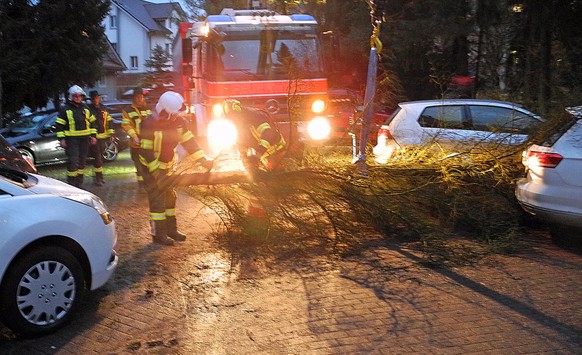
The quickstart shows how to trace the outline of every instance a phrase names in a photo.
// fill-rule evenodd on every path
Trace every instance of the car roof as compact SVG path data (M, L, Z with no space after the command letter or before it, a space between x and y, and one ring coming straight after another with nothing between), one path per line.
M131 105L132 103L132 101L124 100L109 100L105 101L102 101L101 104L104 105L108 106L117 105Z
M398 104L400 107L409 106L416 107L417 110L420 107L436 106L443 105L480 105L489 106L506 107L521 111L528 114L532 115L536 118L542 120L542 117L524 108L519 104L505 101L486 99L433 99L431 100L426 100L410 101L402 102Z
M498 100L482 99L432 99L430 100L426 100L408 101L399 103L399 105L419 105L423 106L438 105L466 105L470 104L485 105L495 105L493 106L502 105L514 107L521 107L521 105L514 103L503 101Z
M574 116L578 118L582 118L582 106L576 106L572 107L567 107L566 110L568 112Z

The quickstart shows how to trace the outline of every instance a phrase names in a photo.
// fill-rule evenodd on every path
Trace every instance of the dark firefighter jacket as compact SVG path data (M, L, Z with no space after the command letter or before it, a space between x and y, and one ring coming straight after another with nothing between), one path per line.
M286 142L276 127L268 113L258 109L242 107L240 112L233 112L233 118L239 134L238 143L240 147L246 150L250 149L254 149L263 166L268 166L270 156L273 156L282 151L286 148Z
M102 105L97 106L90 104L92 105L88 105L89 110L96 119L96 137L99 139L105 139L110 137L114 135L114 130L112 126L112 118L106 108Z
M91 113L89 109L84 104L76 105L75 103L69 102L60 112L55 122L57 138L61 139L67 137L79 137L96 136L96 131L95 124L96 118Z
M159 120L153 115L145 119L141 124L140 138L141 142L140 157L140 162L147 167L149 172L153 172L159 169L168 169L172 166L174 159L174 150L180 142L186 151L191 155L194 160L198 160L205 157L203 150L200 148L192 133L188 129L185 120L179 116L169 120Z
M122 127L132 139L130 141L130 146L134 148L139 148L139 146L134 143L135 137L140 137L141 125L145 118L151 115L152 111L145 106L139 106L134 103L131 107L133 109L130 111L123 111Z

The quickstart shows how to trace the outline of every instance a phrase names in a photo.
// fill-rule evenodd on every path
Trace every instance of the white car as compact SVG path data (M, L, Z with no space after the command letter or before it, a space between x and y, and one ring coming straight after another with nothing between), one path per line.
M402 102L392 115L378 131L377 144L372 150L378 163L384 164L397 153L409 146L423 146L431 142L444 143L451 149L460 150L465 150L475 144L486 143L497 143L505 145L517 145L525 142L531 130L543 122L542 118L512 103L502 101L469 99L445 99L441 100L430 100Z
M522 161L526 168L527 176L517 181L515 193L518 201L524 210L547 222L552 225L551 232L554 240L558 241L572 230L580 237L582 237L582 121L582 106L567 109L574 119L544 142L530 146L524 153Z
M118 257L115 251L117 236L114 221L103 202L97 196L54 179L26 172L21 155L0 136L0 321L16 333L27 336L40 335L56 330L71 320L85 291L97 289L106 283L118 265Z

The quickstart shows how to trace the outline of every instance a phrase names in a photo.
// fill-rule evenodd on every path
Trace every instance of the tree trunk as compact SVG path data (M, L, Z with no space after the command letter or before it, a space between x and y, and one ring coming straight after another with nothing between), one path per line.
M552 42L552 18L551 3L543 3L542 16L539 26L540 30L540 57L539 68L540 72L538 86L537 100L539 104L539 109L542 114L547 113L549 109L548 105L551 98L551 81L552 71L551 64Z
M2 98L3 94L2 79L2 74L0 70L0 128L3 128L4 126L4 118L3 111Z

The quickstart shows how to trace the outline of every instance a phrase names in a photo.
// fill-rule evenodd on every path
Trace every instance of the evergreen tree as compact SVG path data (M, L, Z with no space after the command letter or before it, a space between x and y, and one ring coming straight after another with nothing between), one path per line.
M5 124L2 120L5 113L14 113L22 107L24 101L31 101L25 99L30 91L38 72L38 63L32 60L31 53L31 48L34 44L34 28L30 25L34 19L33 9L28 4L28 0L0 1L0 54L0 101L0 128Z
M59 95L64 93L71 84L93 85L102 75L101 59L107 48L102 21L108 13L111 0L64 0L42 1L11 0L0 2L0 49L2 53L0 64L1 89L0 107L4 107L4 112L14 112L24 105L34 108L45 106L50 98L54 98L57 104Z
M173 79L172 61L170 56L161 45L156 45L152 51L151 57L144 64L148 71L144 78L145 84L153 89L150 95L150 100L154 101L163 93L165 86L171 83Z
M36 53L38 62L42 63L40 78L43 90L37 96L44 96L55 97L66 91L68 87L74 84L92 86L103 74L101 61L107 48L102 21L108 13L110 5L110 0L60 0L56 1L41 1L38 6L38 20L37 25L39 29L40 50Z

